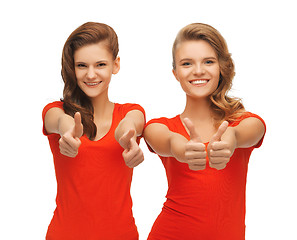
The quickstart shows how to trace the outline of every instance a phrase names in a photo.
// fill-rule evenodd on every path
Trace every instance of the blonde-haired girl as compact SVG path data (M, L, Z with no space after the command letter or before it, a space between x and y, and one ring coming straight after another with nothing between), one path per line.
M186 95L186 105L183 113L173 118L160 118L149 121L146 126L144 136L151 150L159 155L166 170L168 185L167 199L161 212L154 224L148 239L193 240L212 240L216 239L237 240L245 239L245 198L246 180L249 158L252 151L261 145L266 129L264 121L258 116L245 110L240 100L226 95L231 87L234 74L234 65L224 39L218 31L209 25L198 23L193 23L181 29L176 38L173 47L173 73Z

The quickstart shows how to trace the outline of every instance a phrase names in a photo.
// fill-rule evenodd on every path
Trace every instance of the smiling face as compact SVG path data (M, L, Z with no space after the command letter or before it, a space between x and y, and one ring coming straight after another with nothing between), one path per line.
M111 78L112 74L116 74L120 68L120 60L118 56L114 61L112 54L107 48L105 42L99 42L99 43L87 45L82 47L75 51L74 56L75 72L77 83L80 88L89 98L93 99L103 94L107 94L109 85Z
M180 83L187 96L195 98L205 98L211 95L217 88L219 83L220 73L220 69L217 54L209 43L203 40L189 40L180 42L176 48L175 57L176 68L172 70L175 77Z

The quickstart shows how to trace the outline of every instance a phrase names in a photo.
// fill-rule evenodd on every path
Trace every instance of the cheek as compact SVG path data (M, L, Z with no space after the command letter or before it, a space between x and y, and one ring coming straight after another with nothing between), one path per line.
M177 77L178 80L180 81L187 80L188 76L191 72L190 70L184 69L183 70L178 72Z
M83 75L81 71L76 70L75 72L75 76L78 82L82 79L82 75Z
M218 68L214 69L213 74L213 76L217 83L219 83L219 82L221 78L221 74L219 66Z

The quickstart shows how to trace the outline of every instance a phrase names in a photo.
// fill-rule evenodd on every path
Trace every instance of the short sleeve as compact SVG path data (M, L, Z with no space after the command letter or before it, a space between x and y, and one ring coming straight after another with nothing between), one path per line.
M264 120L259 116L253 113L249 112L245 112L244 114L235 121L229 124L229 126L234 127L238 125L239 125L240 122L245 119L248 118L252 117L255 118L259 119L263 124L265 129L263 136L257 144L252 147L254 148L258 148L262 145L266 131L266 125Z
M147 122L144 128L144 131L148 125L155 123L162 124L168 127L168 118L163 117L161 118L151 119L151 120ZM145 141L146 144L150 152L155 153L155 152L147 142Z
M138 110L143 113L144 119L144 123L146 123L146 116L144 108L138 104L126 103L127 104L120 105L121 119L123 119L126 115L129 112L134 110ZM142 136L138 136L140 137L137 137L137 141L138 145L140 142L140 138L141 140Z
M122 107L122 113L124 118L125 116L128 112L129 112L133 110L138 110L142 112L144 116L145 120L146 118L145 111L143 107L138 104L126 103L127 104L123 104Z
M168 119L164 117L160 118L152 119L148 122L147 123L145 126L145 128L149 125L155 123L163 124L167 126L168 128Z
M46 112L52 108L58 108L63 109L63 102L59 101L55 101L55 102L50 103L45 106L42 112L43 129L43 134L47 136L50 135L46 132L45 125L45 121L44 123L46 113L48 113Z

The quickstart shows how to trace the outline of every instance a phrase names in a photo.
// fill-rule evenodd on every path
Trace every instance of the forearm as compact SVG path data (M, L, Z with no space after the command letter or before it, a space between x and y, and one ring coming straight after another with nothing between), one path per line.
M265 130L265 128L263 124L259 119L255 118L249 118L244 120L237 126L232 128L231 128L234 132L236 144L236 148L247 148L251 147L255 145L260 141L264 134Z
M148 145L152 148L155 153L161 156L166 157L174 157L178 159L184 159L185 151L185 145L187 141L187 139L181 135L177 133L170 131L166 125L159 123L152 123L147 126L144 131L144 137Z
M185 162L186 160L185 151L186 153L186 145L188 141L186 138L179 134L175 133L173 133L169 140L169 147L170 155L175 158L179 161L181 162Z
M67 114L62 114L58 119L57 129L57 133L61 135L61 136L65 134L65 133L71 129L73 129L74 125L75 125L74 118Z
M141 135L138 133L137 132L137 128L134 122L130 119L125 118L123 119L122 119L115 131L115 138L119 143L120 138L126 133L130 130L135 130L134 140L135 138L136 140L137 135Z
M133 136L135 140L137 138L135 137L142 135L145 122L143 113L141 111L135 110L131 110L133 111L128 112L125 117L121 120L118 126L115 131L115 138L119 143L120 138L129 131L132 130L136 131L135 132L134 136Z
M227 143L227 148L231 151L231 155L232 155L235 149L238 148L238 143L237 132L235 127L228 127L223 135L222 134L221 141Z
M74 126L74 118L66 114L65 113L62 109L58 108L52 108L46 113L45 118L45 127L47 132L50 133L54 133L62 135L67 131Z

